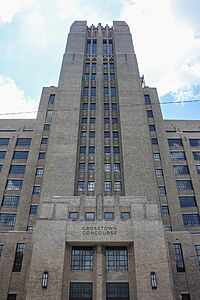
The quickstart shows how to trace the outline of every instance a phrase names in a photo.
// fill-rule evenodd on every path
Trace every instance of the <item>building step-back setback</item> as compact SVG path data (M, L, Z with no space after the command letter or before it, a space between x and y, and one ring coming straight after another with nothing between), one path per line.
M122 21L114 21L112 27L100 25L88 27L86 21L76 21L72 24L68 38L59 79L58 87L51 86L43 88L41 99L36 120L0 120L0 300L151 300L200 300L200 294L200 148L200 121L163 120L156 89L146 87L139 73L131 36L128 25Z

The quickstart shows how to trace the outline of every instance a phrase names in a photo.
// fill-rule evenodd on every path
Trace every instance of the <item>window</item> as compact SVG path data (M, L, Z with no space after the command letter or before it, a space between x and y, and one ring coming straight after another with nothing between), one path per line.
M92 72L95 72L96 70L96 63L92 63L92 70L93 68Z
M73 221L74 221L78 220L78 212L69 212L69 219Z
M88 172L95 172L95 164L93 163L89 163L88 166Z
M53 105L55 101L55 94L50 94L49 100L49 104Z
M121 182L119 181L115 181L114 184L114 191L121 191Z
M107 73L108 71L108 64L106 63L103 64L103 69L104 73Z
M200 245L195 245L195 247L197 258L198 263L199 267L200 270ZM0 256L1 256L1 255L0 254Z
M79 166L79 172L85 172L85 163L80 163Z
M111 148L109 146L105 146L104 149L104 153L106 154L110 154L111 152Z
M0 159L5 159L6 151L0 151Z
M148 110L146 111L147 115L148 118L153 117L153 113L152 110Z
M144 95L144 99L145 105L147 105L151 104L150 96L148 95Z
M2 256L3 250L4 245L2 244L0 244L0 258Z
M185 160L186 159L185 154L184 152L170 152L171 159L174 160Z
M96 80L96 74L92 73L94 74L91 74L91 80L94 81Z
M88 181L88 185L87 188L88 186L88 191L94 191L95 189L95 182L93 181Z
M108 81L108 74L106 73L103 74L104 81Z
M30 146L31 144L31 138L18 138L16 144L16 146Z
M156 176L159 177L163 177L163 170L161 169L157 169L155 170L156 172Z
M118 119L116 118L112 118L112 122L113 126L114 124L118 124Z
M104 166L104 171L106 172L110 172L111 170L111 164L109 163L105 163Z
M104 111L109 111L109 103L104 103Z
M13 268L13 272L20 272L21 270L22 264L25 248L25 244L23 243L18 243L16 249L15 258Z
M91 87L91 96L94 97L96 96L96 87ZM91 106L91 105L90 104L90 106Z
M152 145L157 145L158 143L158 142L157 138L151 138L151 141Z
M192 182L189 180L176 180L176 186L178 190L193 190Z
M53 112L52 110L48 110L46 114L46 118L48 119L52 118Z
M120 163L114 163L114 172L120 173L121 169L120 167Z
M81 138L86 137L87 137L87 131L81 131L81 135L80 133Z
M104 87L104 97L108 97L109 95L109 89L106 87Z
M89 138L95 138L95 131L90 131L89 134Z
M159 195L161 196L165 196L166 194L166 190L164 186L160 186L158 187L159 189Z
M191 300L190 294L188 293L186 294L181 294L181 299L184 300Z
M13 156L13 160L27 160L28 158L29 152L27 151L15 151Z
M115 154L119 154L120 152L120 148L118 147L113 147L113 153Z
M158 153L153 153L153 156L154 160L160 161L160 154Z
M33 190L32 194L35 195L39 195L41 190L40 186L36 185L33 187Z
M87 68L85 69L90 68L90 63L85 63L85 68Z
M44 129L43 127L44 131L46 131L50 130L50 124L44 124Z
M92 270L93 266L93 248L91 247L72 247L72 256L71 269L79 271Z
M189 227L200 226L200 219L198 214L182 214L182 215L184 226Z
M88 87L84 87L83 94L84 97L88 97L89 93L89 88Z
M27 232L33 232L33 226L32 225L28 225L27 228Z
M115 80L115 74L110 74L110 80L113 81Z
M81 120L81 124L87 124L87 118L82 118Z
M88 221L94 221L95 219L95 213L93 212L86 212L85 216L85 220Z
M3 165L1 163L0 165L0 173L2 170Z
M8 146L9 142L10 139L8 138L0 138L0 146Z
M177 243L173 244L173 249L175 257L176 263L177 272L185 272L185 268L183 256L182 252L182 248L180 243Z
M193 153L194 160L200 160L200 151L191 152Z
M169 209L167 205L163 205L161 206L162 212L163 217L164 216L168 216L169 214Z
M48 144L48 138L42 138L41 143L42 144Z
M108 221L110 221L114 220L114 213L112 212L105 212L104 215L104 219Z
M106 300L128 300L130 299L129 292L129 283L123 282L113 282L109 283L106 283Z
M111 105L112 111L116 111L117 109L117 104L116 103L112 103Z
M78 184L78 191L80 191L81 192L85 190L85 182L83 181L79 181Z
M8 294L7 300L16 300L17 298L17 294Z
M113 49L112 40L109 40L108 48L109 52L109 55L112 55L113 53Z
M22 189L23 181L21 180L8 180L7 182L6 189L9 190L20 190Z
M114 139L118 139L119 138L119 134L118 131L114 131L112 132L113 138Z
M11 165L10 170L9 174L10 173L15 174L24 174L26 169L26 166L24 165Z
M0 213L0 225L3 226L14 226L15 224L16 218L16 214L10 213Z
M38 205L36 204L31 204L30 206L29 215L37 215L37 213Z
M194 196L180 196L179 198L180 206L183 207L196 207L196 201Z
M45 160L45 152L40 152L39 155L38 159L41 160Z
M156 130L155 125L149 125L149 131L155 131Z
M105 181L104 184L104 189L107 193L108 192L112 191L112 185L111 181Z
M109 118L104 118L104 124L109 124L110 121ZM199 159L200 159L200 158L199 157Z
M116 95L116 88L115 87L111 87L111 97L115 97Z
M182 141L181 139L168 139L168 143L169 147L182 147L183 146Z
M94 154L95 152L95 146L89 146L89 152L90 154Z
M80 152L81 154L85 154L86 152L86 146L80 146Z
M190 146L195 147L200 147L200 139L189 139Z
M128 270L128 254L127 247L106 247L106 270L109 271L115 271Z
M110 132L108 131L104 131L104 138L106 139L110 138Z
M84 76L84 80L89 80L89 73L85 73Z
M70 291L69 300L92 300L92 283L86 282L71 282L70 285Z
M200 165L196 165L197 172L200 176Z
M121 212L121 218L122 220L126 220L130 219L130 212Z
M176 175L184 175L189 174L189 170L187 165L173 165L173 174Z
M114 63L110 63L110 72L114 72Z
M19 204L20 198L19 196L5 196L3 197L2 206L5 207L10 207L17 208Z
M36 176L38 177L42 177L44 173L44 169L42 168L37 168L36 171Z
M92 124L95 124L96 120L95 118L91 117L89 121L91 125Z

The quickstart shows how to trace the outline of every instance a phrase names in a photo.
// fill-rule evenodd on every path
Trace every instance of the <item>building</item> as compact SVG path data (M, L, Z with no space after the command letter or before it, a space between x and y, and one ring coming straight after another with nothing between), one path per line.
M82 300L143 300L200 299L200 221L199 217L200 199L200 121L163 120L156 89L145 86L139 73L130 32L126 23L122 21L113 21L113 27L99 25L87 27L86 21L75 21L71 27L61 69L58 87L44 87L36 120L0 120L0 205L0 300L19 300L59 299Z

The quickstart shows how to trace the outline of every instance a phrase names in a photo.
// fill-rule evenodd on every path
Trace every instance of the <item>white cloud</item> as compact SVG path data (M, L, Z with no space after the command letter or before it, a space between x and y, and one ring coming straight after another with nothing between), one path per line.
M126 21L129 25L132 33L136 53L141 73L145 75L145 80L148 85L157 87L160 95L163 95L169 92L176 92L187 87L187 90L190 85L195 85L200 84L200 61L199 57L200 49L200 40L194 38L194 33L192 29L184 26L175 19L170 4L170 0L161 1L159 0L135 0L134 2L122 0L123 6L123 10L121 15L121 19Z
M0 21L4 23L10 23L15 15L20 12L27 1L25 0L0 0Z
M36 100L28 98L26 98L23 91L19 89L13 79L0 75L0 99L4 99L3 100L1 104L1 109L0 118L5 119L9 119L16 118L20 119L27 118L35 118L38 104ZM20 113L18 114L11 114L13 113ZM28 112L34 112L32 113L26 113Z

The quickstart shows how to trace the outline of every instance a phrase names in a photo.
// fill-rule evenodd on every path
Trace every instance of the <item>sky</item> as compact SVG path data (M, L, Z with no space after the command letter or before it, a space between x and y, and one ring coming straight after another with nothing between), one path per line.
M84 0L58 0L54 1L44 0L0 0L0 118L35 118L43 86L57 85L63 55L70 26L74 20L87 20L88 26L99 23L112 25L112 20L125 20L129 26L133 37L133 42L139 65L140 74L144 76L146 85L158 89L159 98L161 103L174 101L179 103L161 105L164 119L200 119L200 102L194 100L200 100L200 20L199 16L200 6L199 0Z

